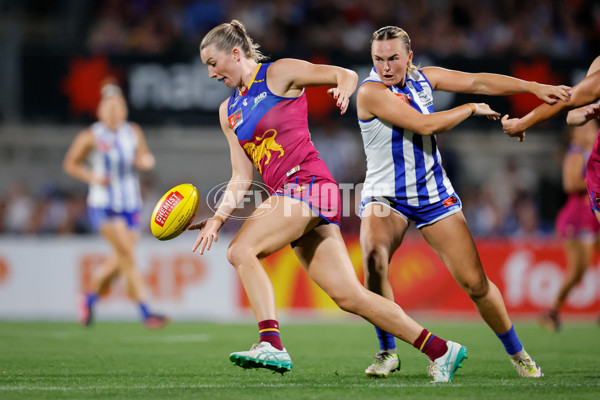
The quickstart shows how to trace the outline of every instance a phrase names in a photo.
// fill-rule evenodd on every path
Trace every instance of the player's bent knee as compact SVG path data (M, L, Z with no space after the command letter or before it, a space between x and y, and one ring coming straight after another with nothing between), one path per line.
M344 311L356 314L358 313L357 305L356 302L351 299L352 298L333 298L334 301L338 307Z
M251 257L257 257L248 246L238 243L240 242L233 241L229 246L226 253L227 260L235 267L239 265L244 261L247 261Z
M124 264L125 265L133 264L135 260L135 251L132 249L125 247L118 247L114 250L116 250L117 258L120 262L118 262L119 267L120 267Z
M490 287L489 282L486 278L472 282L463 284L463 287L468 296L474 301L479 299L484 298L488 295Z
M367 302L362 296L356 293L351 293L348 291L344 291L343 293L335 294L330 294L330 296L339 308L345 311L356 314L360 314L360 306Z
M388 272L388 253L385 249L380 246L374 246L366 250L363 261L365 276L386 276Z
M240 255L238 249L239 245L238 247L233 241L229 246L226 253L226 257L230 264L234 266L238 264L238 260L240 260Z

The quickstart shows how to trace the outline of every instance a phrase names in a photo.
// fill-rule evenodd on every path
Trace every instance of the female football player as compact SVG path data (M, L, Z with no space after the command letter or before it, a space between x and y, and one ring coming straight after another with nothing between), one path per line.
M94 229L100 232L112 247L112 253L107 257L99 274L93 284L92 291L82 297L79 306L79 321L86 326L92 323L93 309L99 298L109 287L114 278L121 275L126 279L129 297L137 303L144 323L149 328L160 328L168 324L169 319L164 316L152 313L147 306L147 295L143 279L136 265L135 245L139 237L140 215L142 204L138 175L136 170L147 171L154 167L155 159L148 147L142 130L138 125L127 121L127 106L121 90L117 85L111 82L103 86L101 92L102 97L97 110L98 121L75 137L64 159L63 168L67 174L90 185L87 201L89 219Z
M544 328L552 332L559 331L561 324L560 311L572 289L579 283L592 260L594 249L598 244L600 225L589 205L585 180L586 164L598 131L598 126L593 121L589 121L586 125L574 127L571 132L571 139L569 148L563 160L563 171L562 175L563 189L568 195L568 199L557 215L556 230L563 243L567 262L567 273L555 298L550 308L539 316L538 323Z
M508 119L508 114L502 118L503 132L512 137L516 137L522 142L525 137L525 131L536 124L551 118L569 109L566 121L569 125L580 126L600 117L600 59L600 55L591 64L588 70L586 78L573 88L570 100L566 102L560 101L552 105L543 104L521 118ZM587 246L576 252L575 251L583 245L575 247L569 252L569 248L574 246L566 242L567 249L568 269L567 275L550 310L542 316L539 321L542 326L549 330L554 331L558 330L560 326L558 315L560 309L572 287L580 280L589 264L592 250ZM600 222L600 131L598 131L590 154L585 165L585 186L587 190L588 203L596 217ZM585 128L590 129L588 124Z
M487 277L481 264L475 244L463 216L461 202L442 166L435 135L449 130L471 116L484 116L490 119L498 119L500 115L484 104L465 104L446 111L434 112L433 90L453 92L495 95L530 92L547 101L554 101L553 97L566 98L568 88L543 85L502 75L482 73L472 74L435 67L418 68L412 64L413 55L408 34L399 27L387 26L378 30L372 35L371 54L374 66L369 77L360 86L357 97L357 111L367 159L367 172L362 193L360 238L366 287L392 301L394 297L388 274L390 258L400 246L411 221L413 222L459 284L472 300L480 314L502 342L520 376L541 377L543 372L522 347L508 316L500 291ZM396 367L397 358L394 338L384 329L377 327L380 349L373 364L366 369L367 375L385 376Z
M200 50L202 60L208 67L209 76L234 89L231 97L222 103L219 112L221 127L230 146L232 173L224 198L235 200L222 203L212 218L193 225L189 229L201 229L193 248L203 254L218 237L218 232L248 190L253 178L253 166L260 172L265 184L270 187L271 195L242 226L229 245L227 257L238 273L258 323L260 342L247 351L235 352L230 355L231 362L244 368L267 368L284 373L292 368L291 358L281 341L273 287L261 263L263 258L290 244L309 275L342 309L361 316L382 329L423 351L431 360L430 370L435 382L449 382L466 356L466 348L432 334L404 313L398 305L365 289L357 278L339 229L341 211L338 186L310 140L307 118L306 86L333 86L328 91L342 114L346 112L350 97L356 88L357 76L353 71L329 65L317 65L295 59L283 59L270 63L261 63L263 57L241 23L234 20L213 28L202 40Z

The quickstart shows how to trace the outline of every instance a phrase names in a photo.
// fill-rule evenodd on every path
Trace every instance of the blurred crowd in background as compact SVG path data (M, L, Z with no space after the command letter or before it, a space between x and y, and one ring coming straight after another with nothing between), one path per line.
M413 39L412 46L418 52L477 57L505 55L550 55L560 57L579 57L589 54L600 42L600 12L596 2L583 0L415 0L396 1L376 0L287 0L271 1L249 0L104 0L95 2L86 43L90 51L104 53L126 53L162 54L183 49L194 51L203 35L215 25L235 18L244 22L250 34L260 44L263 51L275 58L284 56L308 59L320 56L331 58L338 52L368 58L370 34L380 27L395 24L406 30Z
M440 148L445 167L463 203L463 210L473 236L477 238L523 240L532 239L548 239L554 237L554 220L558 211L557 205L562 205L566 197L562 190L560 179L552 181L545 180L532 169L519 166L517 158L508 158L503 168L488 171L489 177L484 184L461 182L456 154L447 148ZM87 217L85 185L81 184L66 188L51 184L35 189L28 187L27 182L14 181L0 198L0 233L23 235L68 235L93 233ZM342 232L350 234L359 234L360 220L357 214L360 198L355 188L364 181L365 163L363 149L356 131L352 133L339 126L331 126L324 130L317 129L313 134L314 143L336 179L341 185L342 195L348 205L342 217ZM141 218L149 223L142 224L142 233L150 236L149 222L154 206L164 193L156 188L155 177L152 172L141 174L141 185L145 206ZM210 218L214 212L206 201L210 188L200 188L201 200L196 220ZM564 132L564 142L560 153L549 154L546 167L551 169L551 164L560 165L563 153L568 147L569 129ZM230 219L222 231L235 233L243 221L239 219ZM249 215L254 205L249 201L235 214L239 216ZM408 235L415 234L417 229L410 229Z
M274 58L293 57L319 62L335 62L339 56L369 64L369 42L372 32L385 25L398 25L409 33L415 53L451 57L458 56L476 59L547 56L557 59L581 59L583 66L600 52L600 3L596 0L417 0L394 1L374 0L215 0L91 0L80 3L76 0L61 8L49 0L3 1L0 12L25 17L29 26L24 37L26 43L42 46L52 40L53 35L45 35L42 22L63 17L60 10L76 10L79 18L69 43L80 51L111 56L127 54L147 55L184 54L197 55L198 44L205 33L216 25L234 18L242 21L251 35L261 46L261 52ZM490 172L490 179L486 185L461 184L455 167L457 155L441 147L445 167L463 201L464 211L473 234L477 237L544 238L553 236L556 210L544 210L544 200L550 192L559 201L564 200L559 177L553 182L545 184L533 170L520 168L516 160L507 160L505 168ZM91 232L86 212L85 189L62 188L50 183L41 187L29 187L27 182L15 181L0 193L0 233L41 235L52 234L72 235ZM312 127L315 145L339 182L356 184L363 181L365 169L364 153L357 128L323 121ZM162 193L155 193L152 175L143 176L143 190L149 210L144 211L145 219ZM355 214L342 220L344 232L358 233L359 221ZM561 164L560 154L550 154L547 162ZM236 230L237 224L233 222L225 225L225 230ZM201 209L198 217L209 216L211 210Z

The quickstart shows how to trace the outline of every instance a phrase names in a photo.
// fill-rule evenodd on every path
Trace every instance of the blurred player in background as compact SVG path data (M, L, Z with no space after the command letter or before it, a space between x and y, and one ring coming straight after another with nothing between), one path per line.
M120 274L126 279L129 297L137 303L144 323L149 328L160 328L168 324L169 319L164 316L155 314L150 311L147 304L147 294L143 278L136 265L135 244L139 238L140 214L142 207L139 179L136 170L147 171L154 167L155 159L147 145L143 131L138 125L127 121L128 109L120 88L113 81L109 81L101 88L101 99L97 111L98 121L75 137L64 159L63 168L67 174L90 185L87 200L90 223L112 246L112 254L107 257L99 274L93 284L92 291L81 297L79 307L79 321L86 326L91 324L94 306L116 277Z
M555 104L551 105L544 104L533 110L524 117L509 119L507 114L502 119L503 131L511 137L517 137L520 141L524 141L526 130L539 123L549 119L569 109L566 121L570 125L579 126L583 125L590 126L589 121L600 118L600 59L600 55L590 65L586 77L571 90L571 99L567 102L559 101ZM547 329L555 331L561 326L558 317L558 312L565 300L571 288L580 280L589 264L584 253L580 253L582 258L572 259L568 254L568 274L551 309L541 317L540 322ZM588 157L585 169L585 183L587 190L588 203L596 217L600 222L600 131L597 132L591 153ZM587 129L597 129L597 124Z
M212 218L193 225L189 229L201 229L193 249L203 254L218 237L218 232L248 191L253 179L253 164L261 174L265 184L270 187L271 195L242 226L230 244L227 253L228 260L236 268L258 323L260 342L247 351L233 352L229 360L244 368L267 368L283 373L292 369L292 361L281 340L273 286L261 263L262 259L289 244L311 278L344 310L359 315L424 352L431 359L430 372L436 382L449 382L466 355L467 348L434 335L409 317L397 304L365 289L357 278L339 228L341 211L338 186L310 140L305 88L312 86L333 86L328 91L343 115L347 109L350 97L356 88L357 76L353 71L329 65L318 65L295 59L284 59L264 64L260 62L263 58L242 24L235 20L212 29L202 40L200 50L202 60L208 67L209 76L222 82L235 91L230 98L221 104L219 113L222 128L231 150L232 175L223 198L235 200L222 202Z
M585 181L586 164L593 146L598 130L598 125L592 120L582 126L573 128L571 132L571 142L563 161L563 172L562 179L564 191L568 194L567 202L561 209L557 217L556 228L559 237L563 240L567 263L567 274L550 309L543 313L538 320L539 324L544 328L552 332L558 331L561 325L559 313L570 292L581 280L586 270L591 263L594 249L598 244L598 233L600 229L600 224L590 208Z
M486 276L474 242L463 215L461 202L444 171L435 138L436 134L448 131L471 116L483 116L496 120L500 116L485 103L468 103L443 112L434 112L432 92L436 90L451 92L496 95L530 92L546 101L554 101L553 96L567 98L567 87L557 87L529 82L502 75L481 73L471 74L434 67L418 68L413 65L410 38L403 29L393 26L385 26L372 35L371 49L374 68L358 90L357 111L367 158L367 173L362 193L360 237L366 288L394 301L394 296L389 278L389 263L394 253L400 246L412 220L423 236L474 303L479 313L501 341L518 373L525 377L543 377L542 370L526 352L516 334L499 290ZM369 376L384 377L396 369L399 362L394 337L384 330L376 328L380 346L374 362L364 372Z
M565 111L570 110L567 116L567 124L577 126L582 125L591 120L600 118L600 69L600 56L593 61L588 70L586 78L571 89L571 94L568 101L558 101L551 105L547 104L542 104L523 117L510 119L506 114L502 119L503 130L509 136L518 138L521 143L525 138L526 130L539 123L547 120ZM587 161L585 179L590 205L596 217L600 222L600 130L597 135L590 155Z

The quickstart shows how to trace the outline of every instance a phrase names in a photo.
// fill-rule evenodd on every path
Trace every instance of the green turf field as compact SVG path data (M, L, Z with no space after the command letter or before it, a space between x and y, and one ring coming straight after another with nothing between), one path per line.
M600 327L591 323L568 323L559 334L550 334L527 322L517 323L516 328L528 351L543 368L547 376L536 380L520 378L508 360L501 345L482 322L421 322L440 336L460 342L468 347L469 357L450 384L431 384L426 374L427 358L408 345L398 342L403 369L382 380L367 379L363 372L378 349L373 327L358 321L338 324L284 323L281 329L282 336L294 362L294 369L283 376L266 370L244 370L231 364L227 357L231 351L247 350L258 336L255 324L174 323L162 331L149 331L140 324L100 322L87 330L73 323L32 323L0 322L0 399L77 399L100 398L145 399L381 399L389 398L530 399L600 399Z

